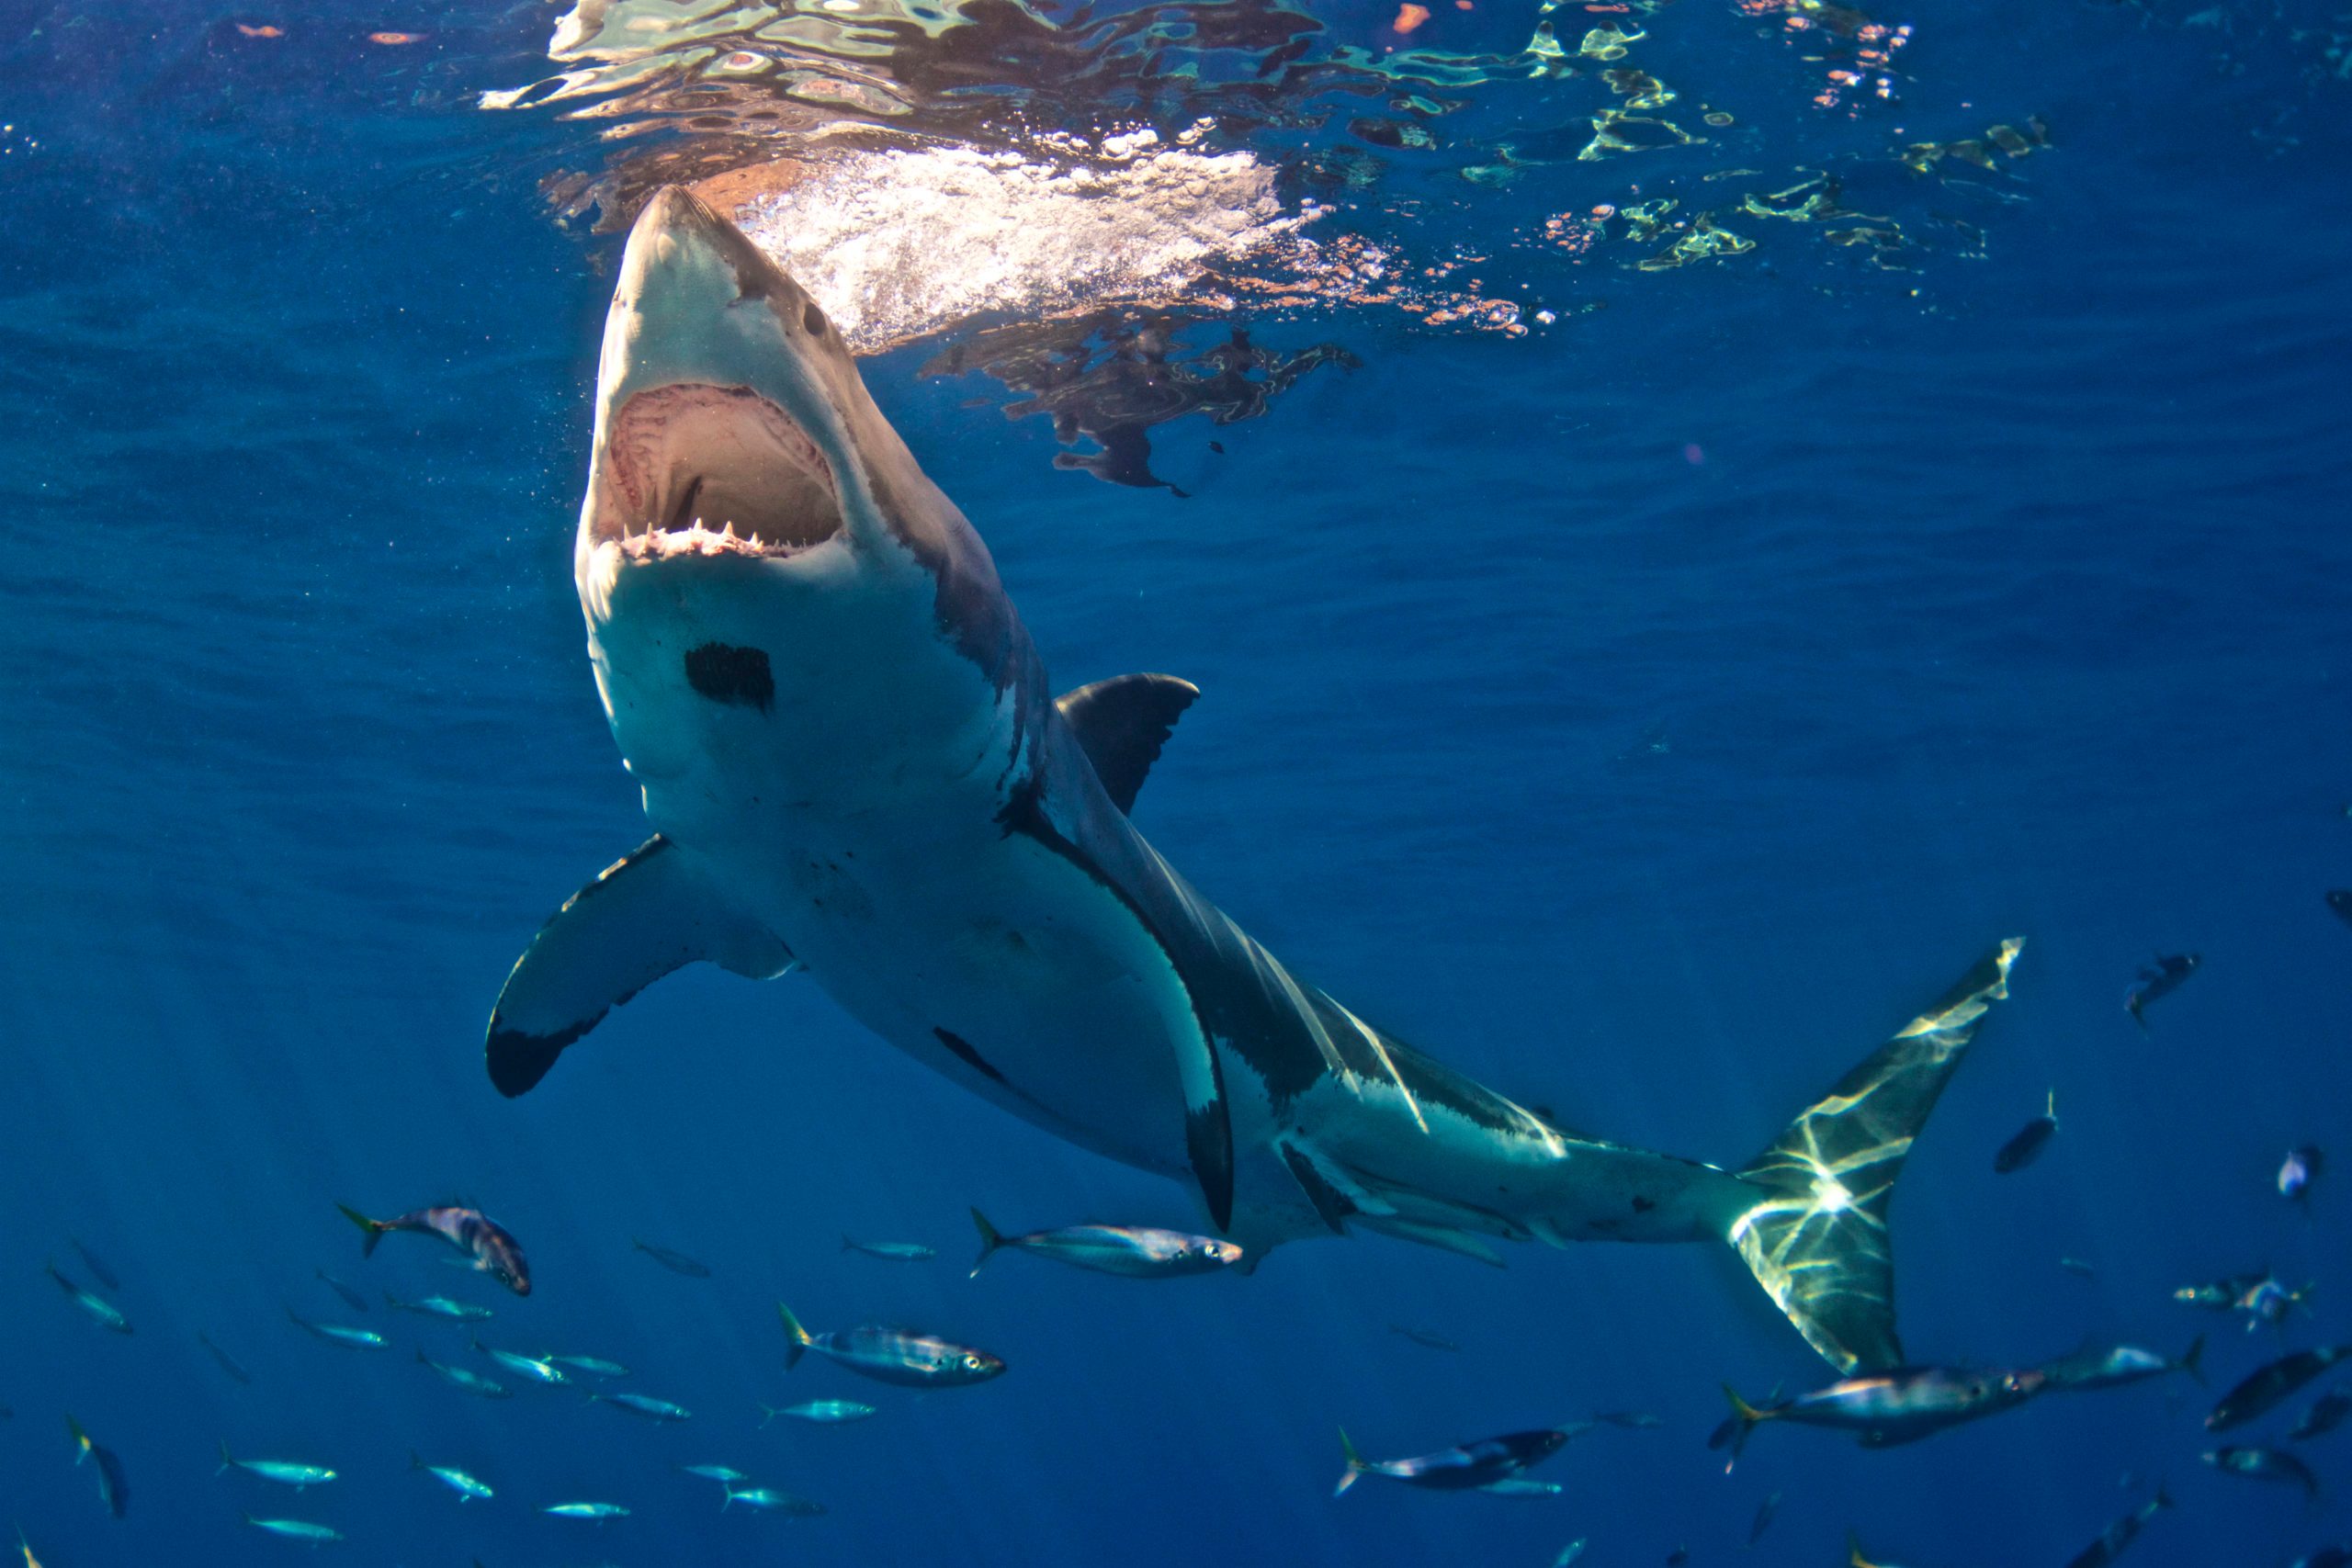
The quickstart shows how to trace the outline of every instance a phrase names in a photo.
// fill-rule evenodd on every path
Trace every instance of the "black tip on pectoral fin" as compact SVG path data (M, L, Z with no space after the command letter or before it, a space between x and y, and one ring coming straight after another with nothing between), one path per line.
M564 1049L591 1030L597 1019L552 1035L540 1035L504 1027L494 1013L486 1043L486 1064L492 1085L506 1098L516 1098L533 1089L551 1068Z
M707 961L749 977L768 978L792 968L793 957L769 932L724 906L686 853L658 833L583 886L546 922L512 970L493 1009L485 1044L489 1077L502 1094L515 1098L538 1084L566 1047L588 1034L609 1011L657 979L689 963Z

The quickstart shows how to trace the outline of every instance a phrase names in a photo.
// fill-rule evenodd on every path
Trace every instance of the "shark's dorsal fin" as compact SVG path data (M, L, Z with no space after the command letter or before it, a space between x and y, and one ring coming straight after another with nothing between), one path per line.
M566 1047L590 1031L606 1012L662 976L692 962L708 961L752 978L772 978L794 967L793 955L774 936L734 915L715 897L690 856L658 833L573 895L544 926L510 973L490 1021L486 1049L489 1076L503 1094L514 1097L536 1086Z
M1189 682L1166 674L1138 673L1114 677L1077 688L1059 698L1057 706L1083 748L1107 794L1123 813L1131 811L1138 790L1182 714L1199 697L1199 689Z

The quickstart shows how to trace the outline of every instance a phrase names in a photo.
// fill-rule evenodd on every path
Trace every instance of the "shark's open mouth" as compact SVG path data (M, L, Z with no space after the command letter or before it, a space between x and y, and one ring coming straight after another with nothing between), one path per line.
M686 383L635 394L611 421L591 538L616 541L631 558L647 559L686 554L783 558L812 548L841 533L843 522L832 467L808 434L775 404L746 389Z

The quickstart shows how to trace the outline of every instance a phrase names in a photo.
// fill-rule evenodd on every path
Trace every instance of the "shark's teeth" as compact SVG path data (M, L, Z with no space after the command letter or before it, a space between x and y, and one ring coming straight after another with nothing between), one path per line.
M668 559L686 556L714 557L727 555L763 558L783 558L802 553L813 547L789 544L769 544L755 534L739 534L730 519L714 532L702 519L695 519L688 527L663 529L649 525L643 533L624 533L617 544L623 554L631 560Z

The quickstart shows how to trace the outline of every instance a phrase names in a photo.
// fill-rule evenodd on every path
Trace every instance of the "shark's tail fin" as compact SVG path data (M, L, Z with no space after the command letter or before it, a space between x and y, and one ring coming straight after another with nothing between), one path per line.
M1736 1174L1757 1196L1729 1224L1727 1236L1770 1296L1814 1348L1842 1372L1896 1366L1903 1360L1894 1322L1888 1204L1905 1159L1991 1003L2006 997L2008 972L2024 943L2013 938L2002 942L1937 1003L1901 1030L1797 1118L1758 1157Z
M1340 1428L1339 1434L1343 1451L1345 1468L1334 1489L1334 1497L1344 1495L1369 1468L1359 1453L1344 1428Z
M2206 1337L2200 1333L2178 1359L2176 1364L2179 1370L2188 1373L2195 1382L2201 1386L2206 1386L2206 1380L2202 1372L2200 1363L2206 1342Z

